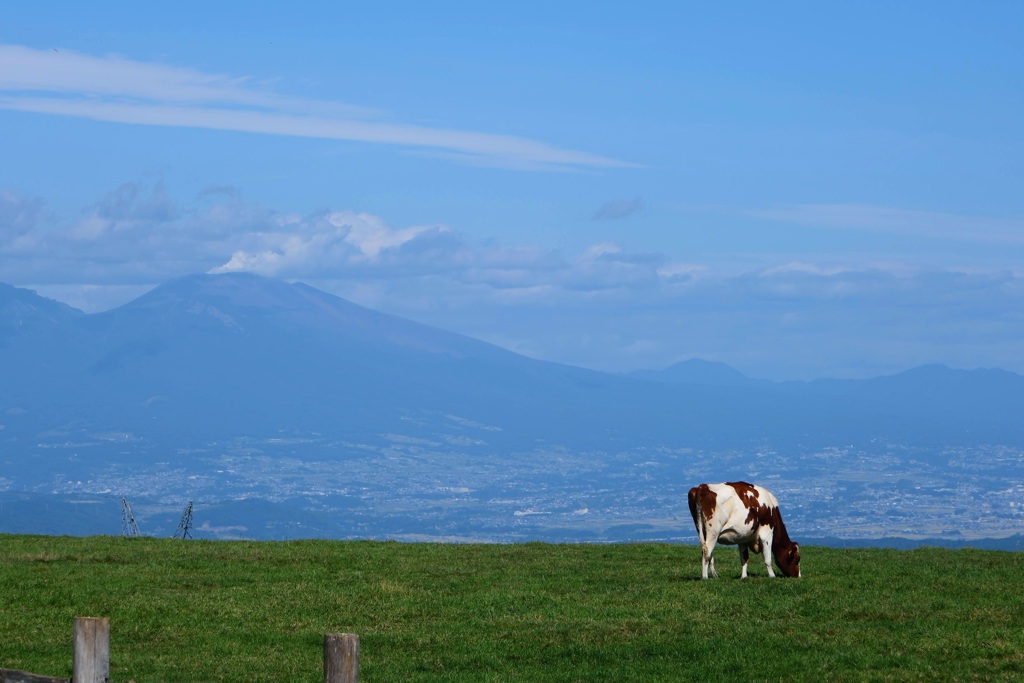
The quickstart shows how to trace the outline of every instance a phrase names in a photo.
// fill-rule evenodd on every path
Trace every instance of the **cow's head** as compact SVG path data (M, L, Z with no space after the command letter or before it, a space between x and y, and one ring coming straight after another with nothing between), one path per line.
M777 553L775 558L784 576L797 578L801 577L799 544L795 543L790 543L781 553Z

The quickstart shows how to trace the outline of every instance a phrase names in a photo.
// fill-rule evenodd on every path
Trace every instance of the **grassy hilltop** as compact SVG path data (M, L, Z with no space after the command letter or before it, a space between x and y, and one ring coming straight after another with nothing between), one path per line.
M109 616L111 625L111 680L119 682L322 681L322 639L327 632L357 632L361 639L361 679L367 683L402 681L686 681L702 678L720 680L1018 680L1024 677L1024 554L992 551L927 549L913 550L803 548L803 580L769 580L752 557L752 580L740 582L735 549L720 548L716 562L723 579L701 582L697 547L676 545L459 545L318 541L276 542L214 542L148 538L0 536L0 667L70 677L74 616Z

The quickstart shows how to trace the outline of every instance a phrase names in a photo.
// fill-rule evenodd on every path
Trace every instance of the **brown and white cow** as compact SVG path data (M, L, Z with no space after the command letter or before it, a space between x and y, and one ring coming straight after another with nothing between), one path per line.
M738 545L742 567L741 578L747 578L747 568L750 551L763 554L769 577L774 577L772 555L785 577L801 577L799 546L791 540L782 519L777 500L773 494L764 488L743 482L731 482L720 484L702 484L690 489L688 497L689 506L702 548L702 578L718 577L714 564L713 552L717 543L728 545Z

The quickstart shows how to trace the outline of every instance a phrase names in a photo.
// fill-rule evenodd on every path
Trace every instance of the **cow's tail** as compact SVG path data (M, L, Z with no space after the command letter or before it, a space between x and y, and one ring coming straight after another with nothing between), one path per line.
M706 547L706 534L705 529L706 525L706 521L703 517L703 511L699 501L700 493L700 487L694 487L690 489L688 496L688 503L692 518L698 534L698 538L702 547Z

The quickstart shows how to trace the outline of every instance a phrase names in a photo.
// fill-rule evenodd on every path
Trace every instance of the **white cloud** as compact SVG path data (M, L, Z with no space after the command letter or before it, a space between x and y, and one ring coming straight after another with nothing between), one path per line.
M709 275L711 271L707 266L699 264L677 262L667 264L658 268L657 273L662 280L667 283L688 284L693 283Z
M661 367L691 356L722 360L754 375L781 377L878 374L926 362L943 362L962 367L997 366L1022 372L1019 350L1024 334L1024 269L928 268L903 263L831 262L820 259L787 260L737 273L659 253L636 253L616 243L598 242L573 255L535 246L475 242L449 225L392 226L379 216L351 211L328 211L305 216L278 211L244 200L238 190L203 192L190 203L173 198L158 179L122 184L73 217L49 215L44 201L0 191L0 271L2 279L92 310L120 303L172 277L197 272L249 271L305 282L363 304L473 336L546 359L612 370Z
M764 269L761 273L762 276L769 276L791 274L804 274L829 276L848 272L848 268L840 266L824 266L819 264L800 262L789 262Z
M266 275L289 277L353 277L370 273L385 276L393 271L407 274L452 269L464 250L461 238L446 226L413 226L396 229L389 226L379 217L364 213L348 212L333 212L302 218L291 218L239 236L236 242L241 248L234 250L227 262L213 268L210 272L226 272L246 270Z
M66 50L38 50L18 45L0 45L0 109L84 118L126 124L199 128L395 145L426 150L479 164L550 170L633 166L631 164L591 153L567 149L523 137L379 121L372 110L324 101L283 96L253 85L251 79L222 76L174 66L131 60L116 56L97 57Z
M25 198L11 191L0 189L0 245L6 242L15 240L31 231L43 222L48 217L43 200L39 198Z
M344 240L359 250L361 254L370 259L378 258L382 250L399 248L428 233L444 234L451 232L448 228L441 226L414 226L404 229L392 230L378 217L363 213L343 212L336 212L329 215L327 220L345 232Z
M152 187L142 183L126 182L107 194L89 210L85 217L78 222L67 235L73 239L81 241L95 241L110 233L127 232L173 221L179 216L179 210L176 204L165 191L162 181L158 180Z

